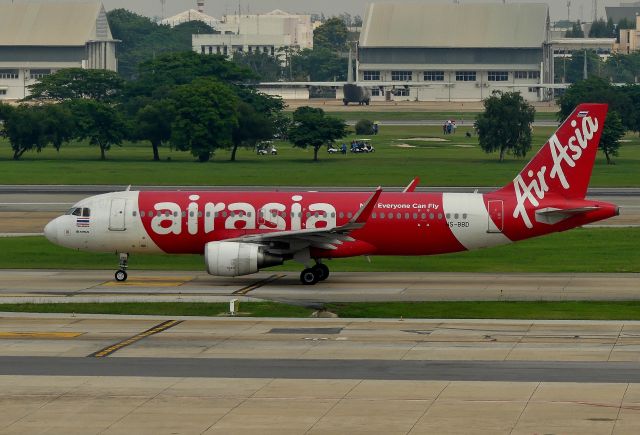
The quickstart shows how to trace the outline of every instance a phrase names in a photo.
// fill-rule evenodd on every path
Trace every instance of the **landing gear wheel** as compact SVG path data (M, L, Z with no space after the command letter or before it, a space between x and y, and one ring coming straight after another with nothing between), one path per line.
M322 263L317 263L312 269L314 273L318 277L318 281L322 281L326 280L329 276L330 272L328 266Z
M115 277L116 281L121 282L123 282L127 280L127 272L123 270L119 270L115 273Z
M300 279L303 285L313 285L317 283L319 279L318 275L315 272L313 268L307 268L302 271L300 275Z

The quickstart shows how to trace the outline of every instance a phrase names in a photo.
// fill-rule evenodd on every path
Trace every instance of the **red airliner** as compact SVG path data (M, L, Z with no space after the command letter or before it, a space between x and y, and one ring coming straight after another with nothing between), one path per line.
M380 187L373 192L236 192L192 191L124 191L94 196L80 201L65 214L51 221L45 228L45 236L53 243L78 250L119 253L121 266L114 276L117 281L126 281L128 254L136 253L203 254L208 273L220 276L236 276L250 274L291 259L306 265L299 278L305 284L314 284L327 278L330 270L322 260L356 256L391 255L434 255L495 246L569 229L616 216L619 211L617 205L585 198L607 111L606 104L581 104L569 117L529 163L507 186L490 193L416 193L417 178L402 192L384 192Z

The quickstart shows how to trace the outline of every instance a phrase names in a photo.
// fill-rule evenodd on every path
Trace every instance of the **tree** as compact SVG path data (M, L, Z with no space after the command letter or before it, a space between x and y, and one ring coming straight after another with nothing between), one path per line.
M615 27L612 18L605 22L602 18L592 23L588 36L591 38L607 38L616 37Z
M120 145L127 134L126 127L127 127L121 114L114 106L103 102L83 99L85 100L73 100L65 103L73 115L76 123L76 137L81 140L88 139L91 145L96 145L100 148L101 160L106 160L106 152L110 149L112 145Z
M172 28L168 26L155 23L148 18L123 9L115 9L107 13L109 23L114 38L121 41L118 48L119 74L127 79L134 79L137 74L137 67L140 63L154 58L163 53L169 52L192 51L192 35L199 33L213 33L213 29L208 25L200 21L183 23Z
M168 95L174 86L190 83L196 79L204 77L216 79L222 82L237 83L245 83L255 78L254 74L245 67L227 60L223 55L204 55L190 51L174 53L165 53L151 60L146 61L139 65L138 72L138 78L127 86L126 93L127 97L142 96L147 96L151 97Z
M518 157L524 157L531 147L532 138L531 125L534 121L535 109L525 101L519 92L508 92L494 91L492 95L483 102L485 111L478 116L474 126L478 132L480 146L487 153L499 151L499 162L504 161L504 156L508 152Z
M582 26L580 21L578 20L577 22L572 24L572 28L566 32L565 37L568 38L584 38L584 31L582 30Z
M171 125L174 118L174 111L170 99L162 99L160 100L150 100L136 111L130 129L133 139L138 140L148 140L152 146L154 161L160 161L159 151L159 147L170 140L171 136Z
M314 31L313 37L314 49L326 49L335 52L345 52L347 48L348 29L343 20L338 17L333 17L326 21L316 29Z
M613 53L608 59L605 66L606 68L606 76L612 81L616 83L638 83L640 76L640 53L636 52L627 55L620 53Z
M171 142L177 149L190 152L201 162L207 162L216 150L231 145L233 129L238 126L238 116L237 112L238 98L229 86L211 79L199 78L190 83L176 87L170 97L175 108L175 116L172 123Z
M584 79L584 61L585 51L577 51L569 58L555 58L555 74L558 81L566 83L575 83ZM586 50L587 62L587 72L589 77L594 76L600 77L605 74L605 68L600 58L594 50Z
M620 117L616 111L608 111L605 122L605 126L600 140L599 149L601 149L605 155L607 164L614 164L612 160L612 156L617 156L619 155L618 151L620 146L620 139L625 135L625 130Z
M314 161L318 161L318 151L323 144L332 142L347 136L347 128L345 123L340 119L326 115L322 109L304 106L295 110L293 114L293 121L288 133L289 139L295 147L304 148L308 146L312 146L314 150Z
M237 87L235 91L241 101L238 106L238 124L234 129L232 133L232 151L230 161L236 161L237 149L241 146L254 148L259 141L272 139L277 132L280 117L284 108L284 102L279 98L267 95L246 87Z
M578 104L586 102L609 104L609 109L598 148L603 151L607 159L607 163L611 163L610 155L617 156L620 145L619 139L625 134L625 125L634 125L632 118L626 119L619 114L635 113L632 106L631 100L628 95L613 86L609 82L597 77L590 78L571 85L559 99L560 110L558 114L558 119L564 119L570 115Z
M250 70L263 81L276 81L280 79L282 75L282 68L277 57L267 53L261 52L260 53L256 52L247 53L243 52L235 52L232 61Z
M36 83L29 86L30 94L25 100L51 101L59 102L73 99L88 98L100 101L113 101L119 96L124 86L124 81L114 71L76 68L63 69L43 77Z
M4 126L1 135L8 138L14 153L12 158L17 161L25 152L34 150L39 152L49 144L53 144L58 151L63 142L70 140L74 133L72 117L68 110L58 105L33 106L23 105L15 107L0 104L0 120Z
M323 81L346 80L347 76L348 63L347 59L326 48L316 48L313 50L305 49L293 55L291 59L291 68L293 73L294 79L300 80Z

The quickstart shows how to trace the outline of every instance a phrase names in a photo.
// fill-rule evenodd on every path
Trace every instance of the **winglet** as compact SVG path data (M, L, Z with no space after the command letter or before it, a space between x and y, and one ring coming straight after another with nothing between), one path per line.
M419 177L415 177L405 188L402 193L414 192L420 181Z
M349 224L364 224L369 218L382 192L382 188L379 186L373 194L369 198L361 207L358 211L348 223Z

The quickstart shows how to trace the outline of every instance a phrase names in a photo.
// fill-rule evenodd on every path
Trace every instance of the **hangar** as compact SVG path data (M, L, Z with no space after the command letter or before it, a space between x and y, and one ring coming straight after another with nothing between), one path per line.
M116 41L112 37L105 10L101 2L65 2L63 3L25 3L0 5L0 100L14 100L21 99L28 95L28 87L44 76L63 68L77 68L117 70L116 49Z
M477 101L487 97L495 90L510 91L517 90L529 101L544 100L551 97L542 84L553 84L553 51L551 41L549 7L545 4L403 4L374 3L369 5L365 15L358 51L358 81L372 88L372 100L453 101Z

